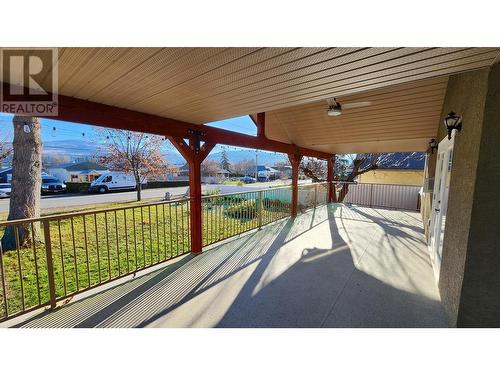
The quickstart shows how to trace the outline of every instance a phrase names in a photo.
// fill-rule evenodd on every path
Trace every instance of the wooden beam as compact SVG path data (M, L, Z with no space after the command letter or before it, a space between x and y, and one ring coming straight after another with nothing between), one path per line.
M223 144L240 147L250 148L283 153L299 153L303 155L327 160L332 154L300 147L295 145L268 139L264 137L256 137L203 125L195 124L107 105L71 97L58 95L58 116L46 116L51 119L99 126L154 134L189 139L192 130L202 132L201 140L210 144ZM10 90L10 84L3 82L3 90Z
M257 137L265 137L265 112L262 112L257 114L257 120L256 124L257 130Z
M183 138L169 136L169 139L172 143L186 160L189 166L189 182L190 204L190 225L191 247L191 252L198 255L202 250L202 210L201 205L202 201L201 180L201 164L208 155L215 145L206 143L202 146L200 150L196 151L194 146L195 142L195 136L191 136L189 146Z

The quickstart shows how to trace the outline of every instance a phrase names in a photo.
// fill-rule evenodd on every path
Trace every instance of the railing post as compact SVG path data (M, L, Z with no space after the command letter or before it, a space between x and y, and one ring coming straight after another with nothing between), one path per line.
M292 218L297 215L298 201L298 181L299 167L302 156L298 154L288 154L289 159L292 167L292 192L291 213Z
M312 207L316 208L317 204L317 196L318 188L318 184L315 184L314 187L314 206Z
M261 229L262 225L262 219L263 201L263 196L262 191L259 191L258 194L258 228Z
M54 272L52 252L51 244L50 229L50 220L43 220L44 235L46 256L47 262L47 270L48 276L49 292L50 304L51 308L56 308L56 296L55 285Z
M370 195L370 199L369 204L370 208L372 207L373 189L373 185L375 184L371 184Z

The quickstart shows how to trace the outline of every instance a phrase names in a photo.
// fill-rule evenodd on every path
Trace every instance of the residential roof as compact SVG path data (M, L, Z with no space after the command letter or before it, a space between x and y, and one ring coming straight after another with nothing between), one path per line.
M386 156L382 157L378 169L389 170L423 170L425 163L425 154L421 152L413 152L409 153L391 153Z
M279 172L279 170L275 169L275 168L263 165L258 165L257 167L257 171L259 172L263 171L274 172Z
M88 169L84 170L81 170L77 172L80 174L85 174L100 173L104 171L104 170Z
M51 168L62 168L67 170L68 171L73 171L94 170L102 170L100 171L108 170L108 168L95 162L89 161L84 161L86 162L72 163L65 163L57 165Z

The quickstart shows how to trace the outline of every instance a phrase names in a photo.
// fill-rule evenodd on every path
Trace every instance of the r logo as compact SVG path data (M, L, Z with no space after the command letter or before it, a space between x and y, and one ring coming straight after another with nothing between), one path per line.
M1 49L1 74L2 88L0 100L0 111L29 116L46 115L44 116L57 115L57 49L51 48L29 49L5 49Z

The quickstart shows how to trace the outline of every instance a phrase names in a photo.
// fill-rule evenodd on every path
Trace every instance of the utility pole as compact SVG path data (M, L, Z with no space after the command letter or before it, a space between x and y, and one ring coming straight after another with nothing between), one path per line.
M256 163L255 170L255 179L257 183L258 181L258 151L256 148L255 153L255 165Z

